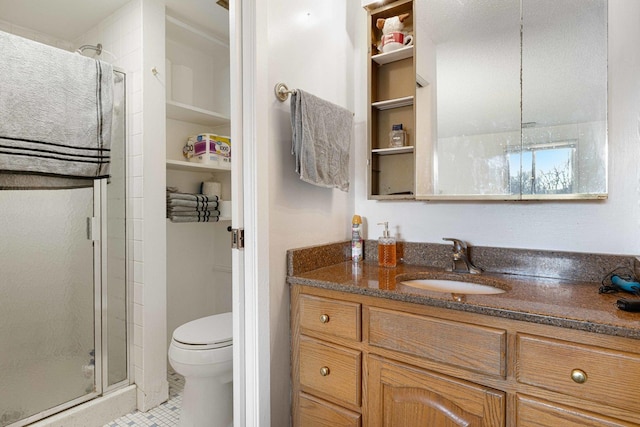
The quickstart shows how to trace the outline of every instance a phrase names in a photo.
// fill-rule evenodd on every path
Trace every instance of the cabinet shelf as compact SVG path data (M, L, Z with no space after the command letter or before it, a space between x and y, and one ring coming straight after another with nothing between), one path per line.
M166 29L167 37L185 46L191 46L200 50L205 51L221 47L228 49L229 45L228 40L222 38L199 29L172 16L166 15Z
M370 105L375 108L379 110L384 110L402 107L406 106L410 106L414 104L414 96L403 97L375 102Z
M173 101L166 101L166 114L168 118L182 121L210 126L215 126L228 125L230 122L230 118L221 114L189 105L180 103Z
M227 171L231 171L231 165L227 163L222 165L199 163L194 163L186 161L167 159L166 164L167 169L183 171L200 172Z
M398 154L411 153L415 150L413 146L404 146L402 147L395 147L387 148L373 149L371 150L373 154L380 155L393 155Z
M219 221L203 222L174 222L169 219L170 218L166 218L166 224L176 225L193 224L217 224L221 222L227 221L231 221L231 217L226 217L220 216L218 220Z
M413 57L414 53L414 46L408 46L389 52L374 55L370 58L377 64L382 65L401 60L408 58Z
M410 45L388 52L378 53L373 45L367 59L368 101L368 157L367 170L368 190L367 199L372 200L415 200L415 166L416 162L415 133L416 114L415 109L416 97L416 46ZM376 2L366 1L369 24L367 39L381 41L382 33L378 25L379 20L407 13L407 17L402 23L406 32L414 35L414 43L416 39L414 23L416 0L383 0ZM407 146L389 148L389 132L396 124L401 124L406 132Z

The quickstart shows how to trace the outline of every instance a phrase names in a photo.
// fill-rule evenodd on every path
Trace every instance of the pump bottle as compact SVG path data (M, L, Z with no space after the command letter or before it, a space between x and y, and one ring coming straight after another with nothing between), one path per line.
M378 243L378 265L381 267L396 267L397 262L396 257L396 241L394 237L391 237L388 228L388 222L382 222L377 225L384 225L383 235L379 238Z

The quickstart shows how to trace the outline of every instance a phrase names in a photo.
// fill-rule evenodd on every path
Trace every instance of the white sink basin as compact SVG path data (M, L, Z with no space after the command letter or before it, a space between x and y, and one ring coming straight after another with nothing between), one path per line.
M466 282L454 280L438 279L416 279L412 280L402 281L401 284L412 287L426 290L446 293L465 294L483 294L483 295L504 293L505 291L502 289L487 285Z

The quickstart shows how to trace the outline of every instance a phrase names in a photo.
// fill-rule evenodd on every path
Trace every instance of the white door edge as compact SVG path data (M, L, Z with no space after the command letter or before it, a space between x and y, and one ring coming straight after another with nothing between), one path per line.
M234 350L233 354L234 426L270 426L270 364L268 260L268 213L260 212L259 207L267 201L263 176L267 165L260 162L263 153L259 151L259 130L265 128L262 121L265 116L258 106L257 88L260 32L257 22L259 4L256 0L230 1L231 103L231 137L233 146L232 167L232 227L245 229L245 249L232 249L233 327Z

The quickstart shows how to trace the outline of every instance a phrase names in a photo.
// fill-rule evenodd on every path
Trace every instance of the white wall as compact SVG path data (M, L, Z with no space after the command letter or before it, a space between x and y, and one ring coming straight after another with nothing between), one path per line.
M289 88L300 88L353 111L353 50L355 41L350 33L354 11L360 8L359 4L337 0L314 1L308 0L271 0L268 4L268 74L259 77L266 80L263 95L268 101L268 132L264 140L256 141L263 149L268 162L269 267L271 348L271 426L289 426L290 411L289 288L286 282L286 249L341 240L345 238L353 212L353 188L349 193L318 187L302 182L296 174L291 149L290 101L282 103L275 98L273 88L279 81L287 84Z
M73 42L59 39L57 38L41 32L15 24L11 22L0 19L0 31L2 31L13 34L45 44L67 50L72 51L78 48Z
M166 271L165 267L166 253L166 165L165 127L157 125L165 122L165 83L163 79L165 59L165 11L164 2L155 0L141 0L142 12L142 50L140 78L142 82L142 112L141 123L143 168L139 184L142 189L142 220L140 224L143 246L141 268L136 281L139 302L143 309L139 318L134 315L134 321L139 321L141 326L136 325L134 332L134 342L142 354L135 359L136 367L135 377L138 388L138 409L145 411L167 400L168 396L168 384L166 376L167 363L166 332L167 327L166 310ZM158 75L154 75L151 70L155 67L159 70Z
M635 17L640 16L640 2L626 0L609 0L609 199L602 202L388 202L366 200L366 132L364 128L356 130L356 177L355 210L366 218L368 225L389 220L391 229L402 240L441 243L441 237L455 237L463 239L474 245L620 254L640 254L640 166L640 138L638 132L640 109L640 53L634 46L640 36ZM363 115L366 110L366 78L356 80L355 96L358 112ZM363 9L354 23L360 36L359 46L366 46L366 15ZM366 76L366 51L356 51L356 76ZM380 232L369 227L364 233L370 238L377 238Z

